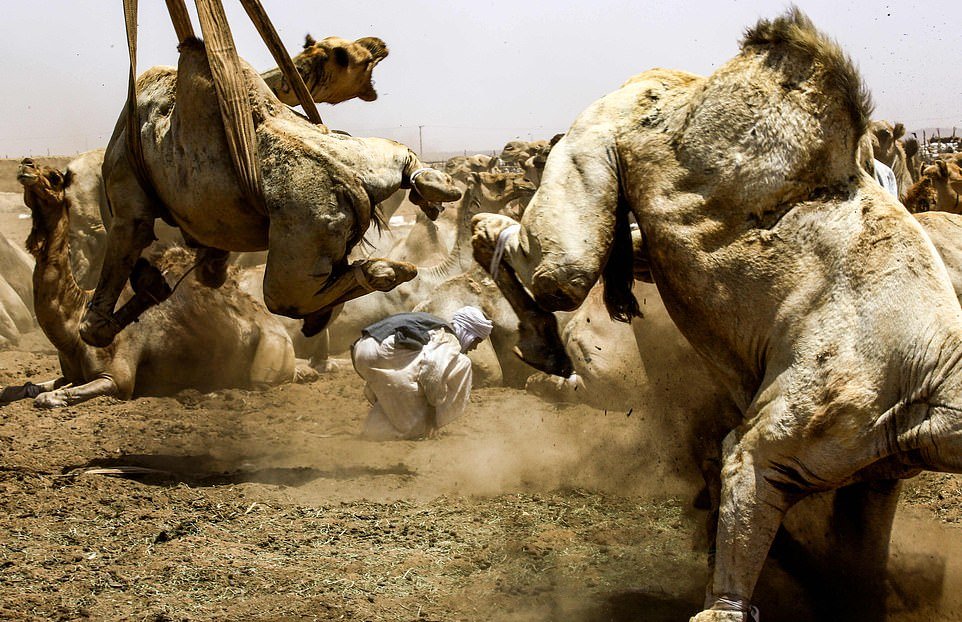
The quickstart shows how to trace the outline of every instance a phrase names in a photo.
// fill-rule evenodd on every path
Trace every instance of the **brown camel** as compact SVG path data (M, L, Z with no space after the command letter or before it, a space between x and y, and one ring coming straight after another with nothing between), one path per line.
M910 187L903 202L910 212L917 213L932 211L948 212L958 214L962 213L962 203L960 203L960 192L962 192L962 170L955 161L943 159L938 159L928 166L920 166L920 180Z
M551 152L543 180L517 230L512 220L487 214L475 219L475 256L486 266L502 241L506 257L497 281L522 321L521 351L547 371L571 372L570 360L556 354L559 337L547 311L576 309L603 274L606 304L612 317L628 320L639 311L631 292L632 261L628 213L632 211L640 227L652 276L674 322L699 354L713 367L741 416L721 445L720 500L713 575L703 610L694 622L743 622L748 619L757 578L789 509L814 493L846 489L895 491L894 481L925 470L962 472L962 312L944 264L917 221L860 168L859 143L869 128L872 103L850 59L795 8L776 20L763 20L745 33L738 55L706 78L667 69L644 72L586 109ZM888 527L873 518L849 535L877 561L887 542ZM834 561L852 578L865 576L859 556L838 553ZM862 517L863 502L849 506L849 516Z
M351 248L360 241L372 220L372 207L402 187L412 187L412 201L437 214L436 202L455 200L461 195L449 176L423 166L417 156L403 145L383 139L349 137L312 124L280 102L256 72L242 61L241 78L247 85L256 133L256 157L263 173L262 205L242 194L231 159L203 42L190 38L181 44L179 68L154 67L138 78L138 109L144 130L143 157L154 192L146 193L129 162L125 123L119 123L107 149L103 170L108 198L114 215L100 279L79 332L90 345L106 346L131 318L130 312L113 309L138 256L151 241L153 220L161 216L176 223L190 242L206 250L196 275L206 284L217 287L225 279L227 252L269 250L264 279L265 302L272 312L304 320L306 334L314 334L325 327L336 306L375 290L387 291L416 275L413 265L381 260L347 261ZM137 293L141 300L162 300L168 293L162 282L155 291Z
M7 393L3 398L35 397L35 405L47 408L65 406L104 395L126 399L143 395L166 395L189 387L205 391L228 387L263 387L294 381L295 363L291 341L281 325L254 299L240 291L233 282L217 290L204 287L189 279L183 281L164 306L147 310L138 323L118 337L109 347L95 348L84 343L77 332L81 316L91 296L77 285L69 266L69 212L63 175L54 168L37 166L27 158L21 164L17 178L24 187L24 201L32 212L33 226L26 245L35 258L34 289L36 315L42 330L59 352L62 376L38 385L29 384ZM160 266L183 274L191 263L188 251L176 247L165 252Z

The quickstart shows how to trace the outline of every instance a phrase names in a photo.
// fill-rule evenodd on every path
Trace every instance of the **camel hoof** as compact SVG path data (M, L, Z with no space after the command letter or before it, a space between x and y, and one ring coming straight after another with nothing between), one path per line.
M64 407L68 405L68 402L65 394L61 391L49 391L51 392L40 393L34 400L34 408L50 409Z
M312 368L318 373L332 373L340 370L340 366L334 359L328 359L312 364Z
M97 318L89 319L85 318L81 323L79 330L80 337L86 343L91 346L101 348L109 346L113 341L118 332L110 323L102 319Z
M303 364L297 364L295 367L294 382L300 384L304 384L313 382L319 379L319 372L309 365Z
M198 282L207 287L215 289L220 287L226 282L228 270L228 265L226 261L206 261L199 264L196 271L196 277Z
M705 610L692 617L689 622L747 622L751 619L747 613L743 612L733 611Z

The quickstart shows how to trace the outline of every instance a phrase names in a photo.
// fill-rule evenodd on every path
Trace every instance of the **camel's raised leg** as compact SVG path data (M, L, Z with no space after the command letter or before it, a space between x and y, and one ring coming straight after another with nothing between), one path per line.
M138 210L134 217L127 219L115 219L109 232L104 260L98 284L80 326L80 336L87 343L96 347L104 347L112 343L115 336L128 323L137 317L130 317L135 308L130 307L124 318L118 318L114 312L115 305L142 251L154 240L153 229L154 215L145 207ZM150 291L151 296L162 295L162 291ZM152 285L154 280L149 279Z
M520 283L512 266L501 259L496 275L492 275L501 292L514 310L519 320L517 348L515 352L519 358L529 365L548 374L568 378L573 372L573 366L561 340L555 316L541 308L530 294ZM491 236L486 228L477 227L478 220L476 216L475 233L472 241L474 258L489 272L494 258L498 235ZM491 223L500 224L511 226L512 220L497 215L485 214L483 216L499 216L486 220Z
M417 268L412 264L384 259L366 259L351 264L350 268L325 286L319 293L321 297L321 308L305 316L302 331L305 336L313 336L325 328L330 321L336 307L350 300L375 291L390 291L399 285L412 279L417 275Z

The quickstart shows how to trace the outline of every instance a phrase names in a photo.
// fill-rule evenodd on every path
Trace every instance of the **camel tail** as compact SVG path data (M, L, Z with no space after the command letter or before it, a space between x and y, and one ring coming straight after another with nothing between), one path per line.
M604 290L603 295L604 302L609 315L613 320L628 323L635 317L642 317L642 312L632 290L634 278L634 251L629 220L629 206L619 191L618 206L616 210L614 236L610 253L602 273L602 278Z

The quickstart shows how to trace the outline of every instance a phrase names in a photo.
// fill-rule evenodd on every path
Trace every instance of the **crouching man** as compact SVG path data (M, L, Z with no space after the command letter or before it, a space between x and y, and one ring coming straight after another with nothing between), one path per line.
M352 360L356 371L366 381L365 394L372 406L364 428L364 436L372 440L415 439L425 437L462 415L468 403L472 382L471 360L465 355L490 335L492 324L476 307L466 306L455 312L450 322L428 313L403 313L390 316L363 329L362 336L352 347Z

